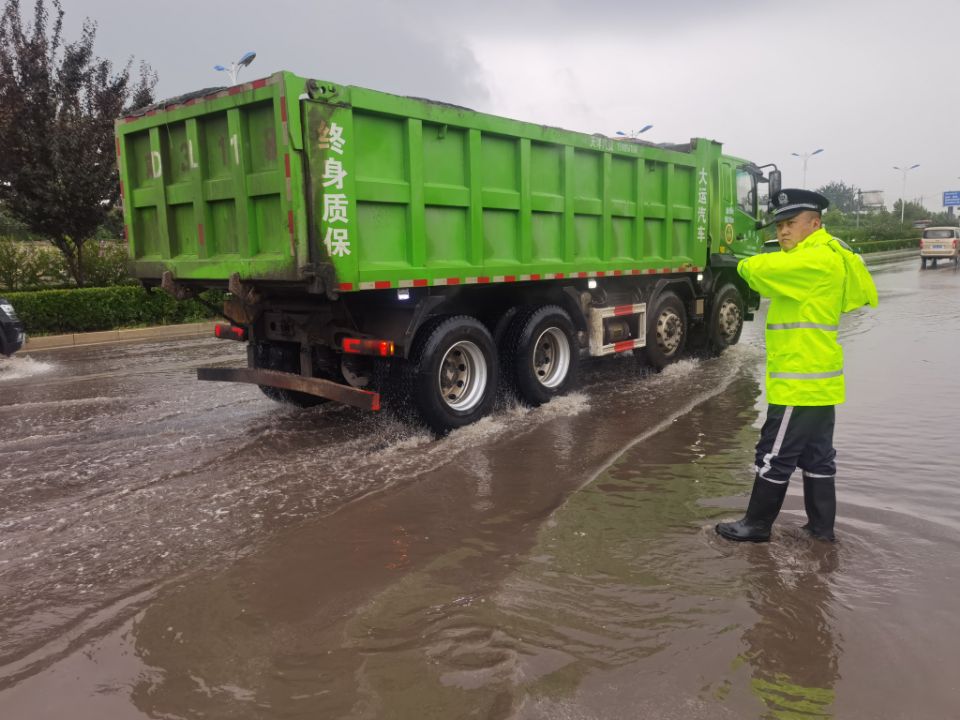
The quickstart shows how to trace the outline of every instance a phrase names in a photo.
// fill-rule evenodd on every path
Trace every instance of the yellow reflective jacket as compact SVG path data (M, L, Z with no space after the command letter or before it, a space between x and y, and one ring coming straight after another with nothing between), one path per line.
M876 287L861 258L846 249L821 227L791 250L758 255L740 261L737 270L751 288L771 300L766 322L767 373L766 382L768 401L772 404L795 406L818 406L841 404L845 398L842 348L837 339L841 313L866 305L877 306Z

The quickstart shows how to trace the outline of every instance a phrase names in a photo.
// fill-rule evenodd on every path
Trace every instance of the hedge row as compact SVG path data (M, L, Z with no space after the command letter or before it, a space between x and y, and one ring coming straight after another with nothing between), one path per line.
M919 238L907 238L905 239L900 239L873 241L850 242L849 245L859 252L864 253L869 253L902 249L919 248Z
M118 328L196 322L214 317L214 313L195 300L178 302L161 290L148 291L139 286L115 286L111 287L7 293L5 297L10 301L26 327L28 335L71 333L111 330ZM217 307L222 304L224 292L215 290L201 293L202 298Z

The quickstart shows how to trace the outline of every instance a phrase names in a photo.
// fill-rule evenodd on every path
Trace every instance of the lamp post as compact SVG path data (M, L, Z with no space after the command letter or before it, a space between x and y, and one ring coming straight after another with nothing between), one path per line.
M641 129L628 132L618 131L617 130L615 134L619 136L628 137L632 139L636 139L640 135L648 130L652 129L653 125L649 124L642 127Z
M803 163L802 170L802 187L806 190L806 183L807 163L809 158L823 152L824 148L820 148L808 153L799 153L793 152L792 155L802 159Z
M900 223L902 229L904 222L905 196L907 173L911 170L919 167L919 164L913 164L912 166L906 167L893 166L894 169L902 173L901 211L901 216Z
M256 58L256 53L251 51L244 54L239 60L231 63L229 67L218 65L214 66L215 70L229 73L231 85L236 85L239 71L244 67L248 66Z

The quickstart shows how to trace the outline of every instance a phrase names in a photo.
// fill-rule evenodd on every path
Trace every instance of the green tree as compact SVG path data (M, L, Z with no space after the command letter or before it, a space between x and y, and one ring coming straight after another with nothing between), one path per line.
M931 219L931 213L922 205L916 202L906 201L903 210L903 223L904 227L910 227L913 221L924 219ZM902 200L896 200L893 206L892 215L898 219L898 223L901 215L901 210Z
M59 0L51 0L52 13L45 0L35 0L32 27L23 25L20 0L5 0L0 18L0 198L8 212L32 232L51 241L64 256L68 269L78 286L84 286L83 248L119 200L113 125L126 107L152 103L156 74L141 62L138 79L131 76L132 60L116 71L111 62L94 55L96 23L87 18L78 40L68 43L62 36L64 11Z
M858 194L860 190L857 186L848 185L841 181L829 183L817 189L817 192L826 197L830 202L831 208L838 210L843 213L853 213L857 211L858 207Z

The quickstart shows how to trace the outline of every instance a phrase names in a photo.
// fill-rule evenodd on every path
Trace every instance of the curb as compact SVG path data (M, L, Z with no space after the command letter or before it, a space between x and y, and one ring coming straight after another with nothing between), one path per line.
M216 322L200 322L196 323L113 330L98 332L29 337L19 353L27 353L34 351L57 349L155 339L172 339L198 337L212 335Z

